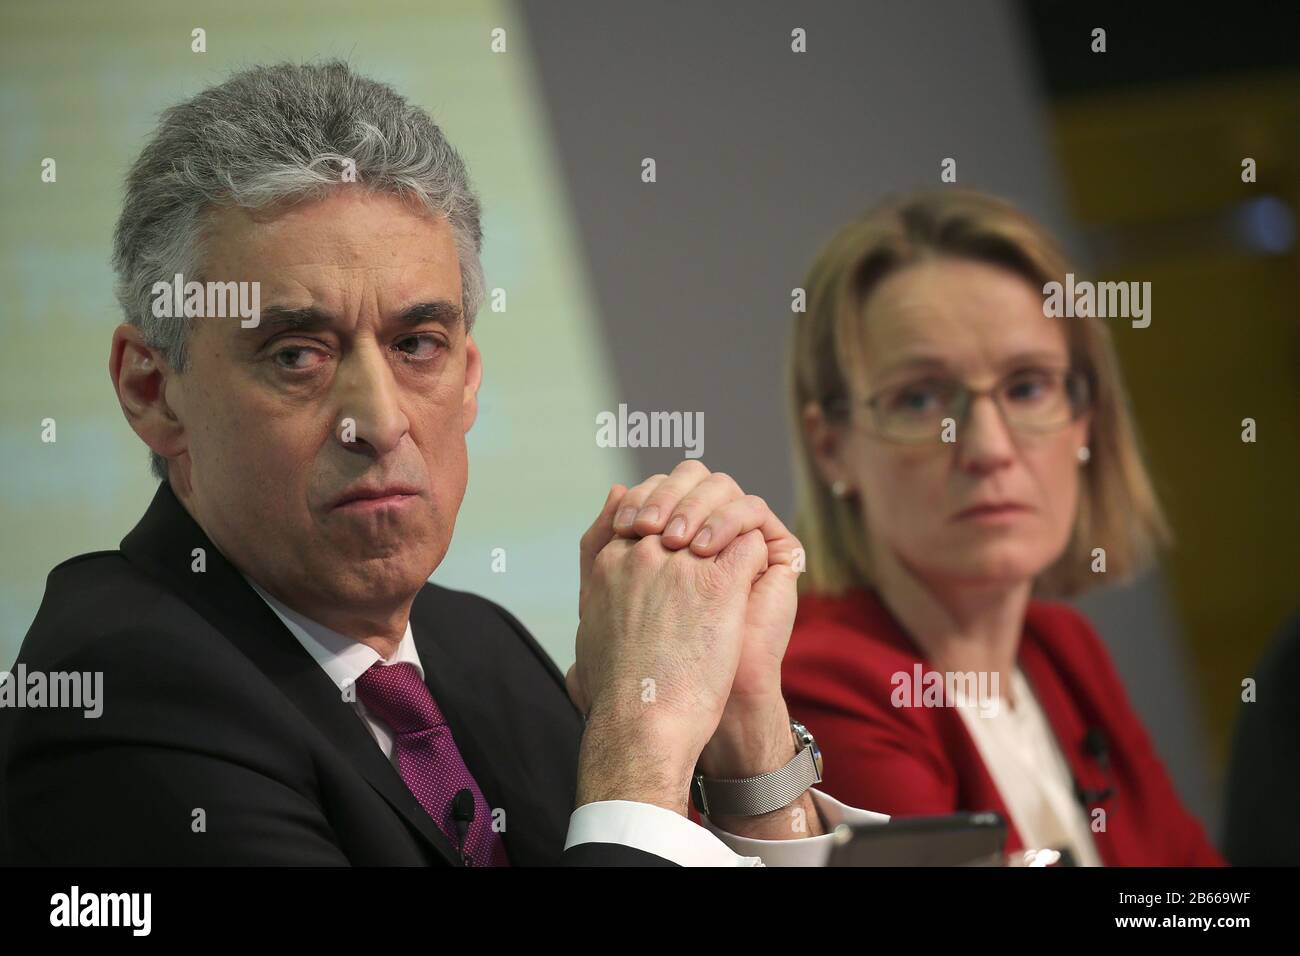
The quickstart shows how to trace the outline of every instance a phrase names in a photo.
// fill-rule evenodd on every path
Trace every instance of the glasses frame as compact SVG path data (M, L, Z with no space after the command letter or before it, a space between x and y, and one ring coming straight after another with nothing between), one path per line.
M1011 423L998 395L999 391L1024 369L1006 375L988 388L976 389L964 381L952 379L959 387L956 414L951 416L959 429L965 426L976 398L986 396L992 399L1006 427L1012 432L1026 434L1048 434L1061 430L1092 410L1095 393L1094 376L1085 369L1072 366L1067 368L1047 369L1060 377L1071 405L1071 414L1061 422L1035 428ZM851 412L852 407L861 406L870 409L872 421L868 433L880 440L896 444L919 445L940 440L940 435L905 438L886 432L880 428L878 404L884 394L898 387L890 386L856 402L846 398L830 399L823 405L828 413Z

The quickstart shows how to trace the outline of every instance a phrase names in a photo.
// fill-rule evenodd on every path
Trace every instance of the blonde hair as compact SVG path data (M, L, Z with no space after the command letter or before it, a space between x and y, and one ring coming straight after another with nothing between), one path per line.
M857 502L835 496L818 470L803 422L804 409L813 402L831 419L863 375L853 357L863 355L864 307L872 291L889 275L915 263L936 258L955 258L986 263L1012 271L1039 289L1050 281L1063 281L1070 266L1057 244L1041 226L1006 202L971 191L945 190L892 199L841 229L817 257L805 278L806 312L797 315L790 354L790 389L798 502L796 531L806 551L807 571L799 577L801 592L830 594L872 585L869 541ZM1090 460L1082 471L1079 504L1070 538L1063 554L1035 580L1036 596L1068 598L1105 582L1126 580L1148 565L1171 536L1143 461L1108 328L1097 318L1065 320L1070 362L1088 377L1091 390ZM1105 548L1107 574L1094 574L1090 568L1093 548Z

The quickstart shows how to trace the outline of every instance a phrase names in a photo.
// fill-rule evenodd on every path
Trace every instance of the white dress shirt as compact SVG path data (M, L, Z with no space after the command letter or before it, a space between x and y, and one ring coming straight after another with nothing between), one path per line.
M834 839L831 831L841 823L884 823L889 816L849 807L813 788L811 795L827 832L820 836L786 840L759 840L739 836L717 829L706 819L701 827L676 812L651 804L621 800L599 801L578 807L571 816L564 849L592 841L631 846L683 866L819 866L825 863ZM374 649L326 627L287 606L246 577L245 578L339 689L341 694L375 663L385 666L410 662L424 680L424 672L408 621L404 635L392 657L386 660ZM359 698L350 702L384 754L396 765L392 731L366 708Z
M1101 859L1092 838L1088 815L1075 799L1072 775L1049 724L1030 685L1018 667L1011 677L1016 708L1012 709L1004 697L996 708L980 707L976 701L957 700L958 709L1027 849L1069 849L1080 866L1101 866Z

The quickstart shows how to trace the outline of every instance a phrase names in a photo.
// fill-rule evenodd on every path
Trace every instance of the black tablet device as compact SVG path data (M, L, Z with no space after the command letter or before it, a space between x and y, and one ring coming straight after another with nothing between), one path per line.
M837 828L836 839L826 866L1002 866L1007 832L1006 821L998 813L982 812L940 816L905 818L882 824L865 824Z

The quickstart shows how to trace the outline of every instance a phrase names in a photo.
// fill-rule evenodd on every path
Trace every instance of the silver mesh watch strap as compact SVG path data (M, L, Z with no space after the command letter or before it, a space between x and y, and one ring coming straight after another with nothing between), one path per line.
M771 773L745 779L711 779L697 773L692 780L692 796L698 810L706 816L757 816L786 807L822 778L822 757L814 739L803 725L793 721L791 725L798 751L786 765Z

